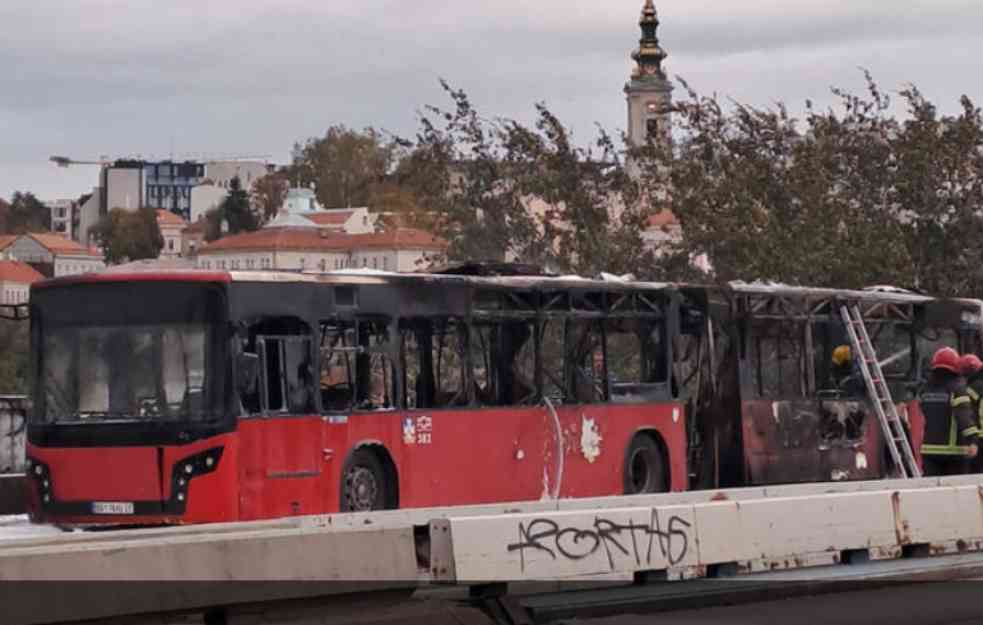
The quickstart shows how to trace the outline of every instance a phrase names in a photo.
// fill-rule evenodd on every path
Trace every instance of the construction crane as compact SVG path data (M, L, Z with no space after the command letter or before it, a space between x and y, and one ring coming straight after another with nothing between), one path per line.
M59 167L66 168L72 165L96 165L105 166L111 164L109 157L104 155L98 160L91 161L77 160L64 156L51 156L49 160L54 163Z
M72 165L97 165L105 167L110 165L116 160L124 160L130 158L137 160L160 161L174 160L173 157L162 157L158 158L154 156L143 159L141 154L134 157L121 157L117 159L111 159L106 155L101 155L99 159L91 160L78 160L65 156L56 155L49 158L50 161L62 168L66 168ZM205 164L232 161L259 160L267 161L272 158L272 155L265 154L249 155L231 155L219 157L205 158L195 158L193 154L185 155L184 160L191 160Z

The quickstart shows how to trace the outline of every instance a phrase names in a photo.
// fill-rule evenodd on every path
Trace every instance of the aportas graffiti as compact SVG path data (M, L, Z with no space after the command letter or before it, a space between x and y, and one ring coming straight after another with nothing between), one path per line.
M551 560L563 559L571 561L581 561L596 555L604 558L609 569L614 572L620 559L629 557L636 566L666 563L670 566L674 566L685 560L691 541L690 535L691 523L677 515L670 515L664 526L658 509L652 508L647 522L635 522L630 518L621 522L600 516L595 517L592 524L586 527L573 525L563 526L553 519L539 518L518 524L519 541L507 545L507 552L519 552L521 572L525 572L527 563L526 554L529 550L548 555Z

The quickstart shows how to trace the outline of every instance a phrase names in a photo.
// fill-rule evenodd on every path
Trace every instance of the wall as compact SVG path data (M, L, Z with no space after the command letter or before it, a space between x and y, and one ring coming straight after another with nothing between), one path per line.
M29 296L29 285L21 282L16 282L0 281L0 304L6 305L27 303Z
M22 396L0 396L0 474L25 472L25 464L26 419L28 403L27 398Z
M142 206L143 194L143 170L127 168L109 168L106 173L107 187L107 211L117 208L122 208L135 211Z
M101 258L89 256L65 256L59 255L55 257L54 270L54 277L59 277L69 275L76 275L86 273L95 272L105 268L105 263Z
M265 163L256 161L219 161L207 163L205 167L205 177L213 181L215 185L226 190L231 179L238 176L243 189L249 191L255 181L269 173L270 166Z
M35 264L48 264L52 263L54 259L50 253L46 248L29 236L20 236L8 247L5 250L9 257L24 263Z
M86 203L79 208L79 217L78 240L81 244L88 247L94 244L94 240L90 240L89 233L89 229L97 224L99 219L99 199L101 195L101 187L95 187L91 196Z
M184 226L162 226L160 228L162 237L164 241L164 246L160 253L160 258L176 258L180 256L182 251L182 242L181 231Z
M248 270L273 269L287 271L313 271L322 270L321 262L323 261L323 270L330 271L341 267L348 258L347 253L341 252L297 251L266 251L246 252L211 253L198 256L197 267L205 269Z
M196 222L208 212L218 206L227 197L227 189L218 186L207 184L202 184L195 187L191 190L191 206L190 223Z

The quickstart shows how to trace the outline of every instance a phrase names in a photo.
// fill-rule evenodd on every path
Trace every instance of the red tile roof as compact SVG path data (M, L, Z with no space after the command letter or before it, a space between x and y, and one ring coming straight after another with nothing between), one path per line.
M101 255L95 248L86 248L77 242L62 236L51 233L29 233L25 235L32 238L51 253L57 255L92 256L101 257Z
M669 226L678 225L678 220L674 214L667 209L665 209L649 217L648 222L648 228L657 228Z
M352 241L351 248L356 249L362 249L366 248L373 249L385 248L390 249L416 249L439 250L446 249L447 245L443 240L422 230L411 228L396 228L382 232L353 235L349 237Z
M15 241L18 237L18 235L0 235L0 250L4 249Z
M354 211L339 211L341 212L319 213L305 213L301 215L316 224L322 226L343 226L354 213Z
M406 228L401 228L383 232L354 235L341 234L320 229L297 227L269 228L225 237L209 244L199 250L200 255L230 252L250 252L279 250L302 251L345 252L356 249L413 249L442 250L446 248L445 242L423 231Z
M42 274L29 265L18 261L8 260L0 260L0 281L5 282L15 282L27 284L31 284L45 278Z
M182 230L182 234L196 234L200 233L202 234L206 231L207 227L207 221L204 217L200 217L197 221L193 222Z
M251 232L242 233L224 237L206 245L199 250L199 254L277 250L308 251L327 251L344 249L343 241L347 236L309 227L284 227L282 228L266 228Z
M180 216L168 210L159 209L156 211L157 215L157 223L162 226L182 226L186 225L186 221Z

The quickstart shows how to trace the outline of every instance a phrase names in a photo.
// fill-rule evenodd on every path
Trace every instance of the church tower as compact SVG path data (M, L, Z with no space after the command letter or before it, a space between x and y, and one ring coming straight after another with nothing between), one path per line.
M642 35L638 49L633 52L632 58L635 62L630 81L625 87L628 109L628 134L632 145L639 146L644 145L650 136L667 142L671 139L670 113L672 85L666 75L662 64L668 54L660 47L657 35L659 20L653 0L645 0L639 23Z

